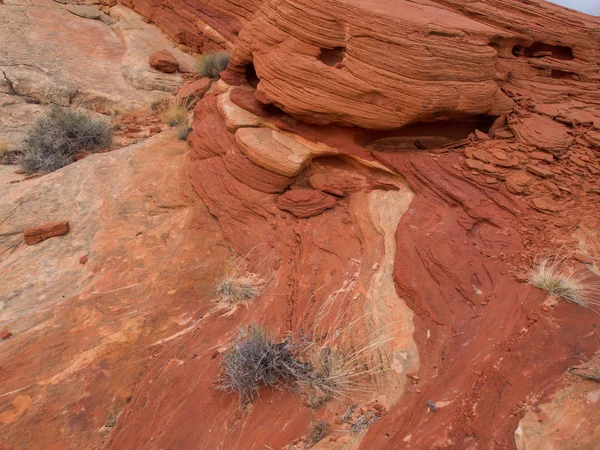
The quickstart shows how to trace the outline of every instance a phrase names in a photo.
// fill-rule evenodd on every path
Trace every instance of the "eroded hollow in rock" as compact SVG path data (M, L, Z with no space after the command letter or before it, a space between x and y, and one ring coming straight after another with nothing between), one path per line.
M259 81L260 81L256 73L256 71L253 63L250 63L245 66L245 76L247 83L255 89L258 85Z
M476 130L487 133L498 116L482 115L469 120L460 121L452 120L432 122L417 122L395 130L373 132L365 133L359 144L371 150L384 151L406 151L438 148L465 139Z
M536 57L549 56L561 60L573 60L574 58L572 50L570 47L546 44L542 42L534 42L531 46L527 47L520 45L514 46L512 52L514 56Z
M345 47L337 47L329 49L325 48L322 48L318 59L327 65L333 67L342 62L344 58L345 54Z
M564 71L559 69L551 69L551 77L555 79L562 79L579 80L579 76L576 73L568 71Z

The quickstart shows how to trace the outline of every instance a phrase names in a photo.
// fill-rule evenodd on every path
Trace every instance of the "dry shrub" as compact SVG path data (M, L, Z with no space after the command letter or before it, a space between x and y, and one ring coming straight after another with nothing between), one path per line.
M568 370L571 374L577 375L585 379L600 382L600 354L596 353L595 355L586 362L579 366L569 367Z
M236 303L240 301L253 299L260 294L265 283L263 279L258 275L248 271L246 262L243 258L235 257L230 260L223 276L217 281L216 288L216 292L220 301L225 301L231 304Z
M232 346L223 356L221 363L223 374L219 381L219 389L229 392L236 392L242 404L253 400L262 385L278 388L282 386L291 387L297 379L305 378L310 366L298 360L295 355L302 351L303 342L285 341L281 343L276 343L263 327L253 323L248 329L242 330L238 333Z
M172 127L179 126L185 126L187 129L187 115L192 106L192 102L186 98L178 96L175 96L170 98L168 102L164 106L161 114L163 119L164 123Z
M347 409L345 413L340 417L341 422L350 425L350 431L354 439L360 437L369 427L373 423L379 420L379 416L373 411L369 410L364 411L360 409L358 404L352 404Z
M226 69L229 62L229 53L225 51L206 53L205 52L196 63L196 71L199 77L219 78L221 72Z
M571 302L587 308L591 308L600 306L598 282L593 279L593 274L581 265L575 266L570 263L570 253L560 257L560 252L551 257L538 257L534 267L529 274L528 282L533 285L548 292L550 295L560 297Z
M315 421L311 426L308 433L306 440L304 449L307 450L315 445L323 439L327 434L330 430L330 426L328 422L324 421Z
M54 171L73 162L75 154L80 151L100 149L109 146L112 140L112 134L109 124L102 120L93 119L79 111L57 106L53 106L48 113L37 120L24 139L19 153L18 162L27 173L41 172L45 173Z
M318 309L311 334L297 333L288 337L282 342L276 343L261 326L254 325L238 334L230 350L225 353L221 365L223 372L219 385L222 390L238 393L241 403L251 401L262 384L273 387L283 387L299 391L307 397L307 402L314 410L330 399L344 400L357 397L373 389L371 377L388 370L376 365L378 349L390 339L368 336L363 342L353 343L351 335L356 335L355 328L363 317L352 318L343 300L352 290L356 281L355 277L329 296L327 301ZM240 277L241 259L236 259L230 267L230 272L217 284L217 294L231 302L254 295L256 283L255 278L247 275Z

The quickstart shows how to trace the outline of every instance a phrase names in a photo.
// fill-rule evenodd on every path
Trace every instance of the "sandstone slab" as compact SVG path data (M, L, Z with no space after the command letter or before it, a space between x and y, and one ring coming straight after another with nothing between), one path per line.
M211 86L211 82L210 78L206 77L201 79L190 82L186 82L182 88L177 95L186 99L189 99L192 103L196 103L197 101L201 99Z
M118 5L111 8L110 15L120 21L112 27L124 42L126 48L121 66L122 74L131 85L142 90L157 90L170 92L184 84L179 73L163 73L150 68L148 62L153 53L164 50L168 50L178 60L193 66L194 58L178 49L168 40L156 26L144 22L140 16L122 5Z
M67 234L70 228L69 221L62 221L60 222L56 222L48 223L29 228L24 231L24 240L26 244L33 245L43 241L52 237L61 236Z
M0 312L0 327L14 334L0 346L3 364L0 376L1 444L12 449L43 448L79 449L103 447L123 408L129 401L138 378L161 346L153 344L194 326L212 307L213 280L222 270L229 256L217 225L190 186L187 175L187 146L169 131L137 145L108 153L93 155L48 175L16 184L0 186L0 204L10 206L0 208L0 296L3 306ZM60 215L67 210L72 227L67 239L49 239L35 246L24 245L21 230ZM86 265L79 264L81 254L90 255ZM85 405L85 412L75 405Z
M56 2L40 2L3 5L0 20L0 92L36 99L44 103L50 102L65 106L72 104L82 104L89 108L97 107L102 109L139 107L150 103L160 97L160 93L141 93L127 82L121 73L121 65L126 49L119 38L110 27L100 21L90 20L75 16Z

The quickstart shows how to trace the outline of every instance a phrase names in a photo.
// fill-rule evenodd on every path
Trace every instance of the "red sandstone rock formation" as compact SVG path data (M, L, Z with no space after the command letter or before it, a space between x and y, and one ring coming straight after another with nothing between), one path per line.
M322 213L328 209L333 208L336 203L335 197L321 191L317 190L301 188L295 188L287 191L277 199L277 206L282 210L290 212L295 216L299 218L308 218Z
M566 368L597 348L594 336L573 330L593 330L597 319L582 308L561 301L549 304L544 293L520 282L538 252L564 244L574 246L573 231L578 229L588 253L598 255L592 232L600 223L594 180L600 172L596 142L600 115L598 110L597 19L542 2L484 1L466 5L459 1L407 2L392 7L383 2L283 0L268 2L241 32L224 81L242 85L252 81L244 76L254 68L259 81L252 100L249 88L229 90L221 83L222 94L202 100L195 108L191 172L192 182L238 254L249 256L270 283L260 300L230 320L215 317L192 335L172 345L140 385L154 381L135 395L111 439L110 448L136 447L152 437L157 447L205 445L232 448L282 447L304 434L313 415L298 396L265 390L249 412L237 412L237 399L216 392L198 380L217 379L219 369L207 347L226 345L238 325L258 319L282 335L310 326L316 308L356 269L358 283L349 311L380 311L381 317L412 311L400 321L415 328L380 351L395 369L396 390L387 391L387 413L362 436L361 448L517 448L514 433L525 413L544 403L565 383ZM309 188L338 197L337 206L307 219L280 211L281 201ZM394 253L391 291L375 292L390 247ZM169 424L181 423L193 409L205 426L179 434ZM346 404L327 404L316 416L327 421L344 414ZM201 362L173 366L173 360L186 361L196 354ZM408 351L402 363L395 359L394 348ZM529 440L527 429L520 429L518 446ZM363 324L363 333L379 333L383 329ZM278 433L262 432L266 420ZM268 113L257 102L277 106ZM529 15L535 13L537 24L530 26ZM436 413L429 411L428 399L436 405ZM395 230L389 242L386 229Z
M162 50L153 53L149 58L149 62L150 66L162 72L167 73L172 73L178 70L179 64L176 58L167 50Z
M24 240L29 245L33 245L50 238L53 237L64 235L70 230L69 221L62 221L60 222L55 222L43 224L35 227L29 228L24 231Z
M145 16L161 28L178 43L188 46L197 51L216 50L230 47L236 39L239 32L247 21L260 6L261 0L245 0L241 2L232 0L214 0L210 2L191 2L183 0L124 0L123 3Z
M590 405L600 401L595 383L577 378L566 370L598 350L598 315L523 283L537 253L561 247L578 250L588 265L598 263L600 129L597 20L541 1L487 0L466 3L458 0L387 2L271 0L242 30L224 81L241 85L235 89L223 82L194 109L194 130L190 135L189 178L198 196L188 192L187 174L178 173L173 202L163 170L158 194L153 170L145 164L125 193L126 206L109 204L115 218L96 246L106 266L87 293L76 296L66 314L70 324L84 312L93 311L91 322L69 330L91 349L76 359L76 348L55 344L44 351L64 358L66 368L41 387L31 375L17 397L16 364L3 374L10 404L5 429L12 429L11 445L26 430L29 447L60 442L64 428L44 426L35 436L47 404L79 448L104 443L97 433L110 407L121 411L106 448L264 448L305 447L308 427L315 419L331 422L333 431L319 444L330 449L353 439L360 449L533 448L541 442L568 448L581 441L593 449L600 441ZM221 356L241 326L259 321L280 338L313 328L320 309L333 297L339 300L339 320L358 324L351 332L328 330L352 345L384 338L366 367L380 369L353 398L327 402L315 412L298 393L265 389L251 405L240 409L237 396L215 390ZM226 242L267 282L261 296L241 307L227 308L214 302L213 281L221 276ZM133 0L133 4L179 39L206 47L205 7ZM144 220L150 233L141 249L122 222L121 210L130 214L137 192L151 191ZM353 402L366 411L377 411L378 420L357 437L340 418ZM26 360L26 374L35 374L35 362L25 358L11 338L10 361ZM143 264L135 296L126 293L132 272ZM139 307L145 310L131 332L124 326ZM59 334L62 324L59 312L50 329ZM231 15L249 19L251 6ZM165 219L163 213L180 209L188 212ZM40 331L34 331L25 343L36 344ZM107 328L94 335L95 323ZM112 241L115 232L126 244ZM337 322L328 315L324 326Z
M599 101L597 86L600 81L595 56L598 51L597 19L563 9L540 0L525 3L488 0L464 6L463 1L427 1L394 3L350 1L316 2L309 0L268 1L264 7L241 32L225 80L231 83L244 81L240 69L252 64L260 81L256 95L262 102L274 104L296 117L319 123L334 122L374 129L393 129L413 122L452 119L484 114L496 115L510 111L514 105L509 93L525 88L539 102L574 102L581 99ZM540 25L529 26L532 13Z

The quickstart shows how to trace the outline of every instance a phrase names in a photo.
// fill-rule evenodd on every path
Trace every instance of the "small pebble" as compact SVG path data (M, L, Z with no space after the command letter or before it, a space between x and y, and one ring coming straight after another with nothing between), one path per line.
M431 411L436 411L436 407L434 402L431 400L430 399L427 403L428 406Z
M0 332L0 338L4 340L9 339L12 335L12 333L6 330L4 330Z

